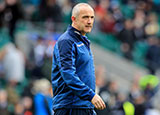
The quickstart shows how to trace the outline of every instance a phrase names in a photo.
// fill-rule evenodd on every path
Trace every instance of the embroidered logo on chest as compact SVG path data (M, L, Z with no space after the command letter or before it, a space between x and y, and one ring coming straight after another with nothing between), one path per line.
M80 47L84 45L83 43L79 44L76 46Z

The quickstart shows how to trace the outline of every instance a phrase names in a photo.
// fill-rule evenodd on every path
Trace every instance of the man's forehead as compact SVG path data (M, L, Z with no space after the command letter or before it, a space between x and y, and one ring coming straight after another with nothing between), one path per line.
M91 6L87 5L81 5L79 8L79 10L90 10L94 12L93 8Z
M78 10L80 10L80 14L87 14L94 15L94 10L92 8L88 7L86 8L85 6L84 8L82 7Z

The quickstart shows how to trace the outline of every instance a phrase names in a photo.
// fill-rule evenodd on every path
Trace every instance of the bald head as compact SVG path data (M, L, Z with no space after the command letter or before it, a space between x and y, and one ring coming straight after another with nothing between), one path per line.
M72 26L81 32L82 35L86 35L85 34L90 32L93 26L94 18L94 11L93 9L89 4L85 3L80 3L78 4L73 8L72 13L72 18L71 16L72 22Z
M88 8L94 11L93 9L89 4L85 3L79 3L73 7L72 12L72 16L77 17L79 14L81 9L84 8Z

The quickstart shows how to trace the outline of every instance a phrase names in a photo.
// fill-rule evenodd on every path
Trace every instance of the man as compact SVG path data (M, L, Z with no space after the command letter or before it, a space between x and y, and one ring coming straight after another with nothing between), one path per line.
M53 95L54 95L53 100L53 109L56 115L92 115L96 114L93 109L95 105L96 108L101 110L105 108L105 105L102 99L96 94L95 93L95 75L94 70L93 59L91 51L89 47L90 43L85 34L91 31L93 25L94 19L94 12L93 8L89 5L85 3L79 3L73 8L72 13L72 25L68 27L67 31L63 34L60 37L55 45L53 55L52 72L52 76L51 81L52 79Z

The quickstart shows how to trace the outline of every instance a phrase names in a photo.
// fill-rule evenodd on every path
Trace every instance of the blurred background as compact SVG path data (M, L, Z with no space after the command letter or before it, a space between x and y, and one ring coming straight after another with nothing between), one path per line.
M83 2L89 3L95 9L95 21L93 31L86 36L92 41L91 49L92 49L95 62L96 86L96 92L102 97L108 107L102 111L96 110L98 115L160 115L160 93L159 89L160 67L160 0L0 0L0 114L5 115L49 115L53 114L52 107L52 89L50 76L51 76L52 53L54 45L59 36L66 30L67 26L71 24L71 9L76 3Z

